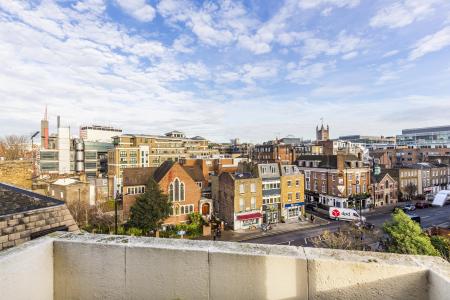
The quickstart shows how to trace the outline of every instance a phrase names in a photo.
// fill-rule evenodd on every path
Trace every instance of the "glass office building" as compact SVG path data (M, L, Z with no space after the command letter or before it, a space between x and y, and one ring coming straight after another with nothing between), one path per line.
M402 146L414 146L436 148L450 148L450 126L439 126L437 127L433 127L410 129L406 129L402 130L402 134L397 136L397 145Z

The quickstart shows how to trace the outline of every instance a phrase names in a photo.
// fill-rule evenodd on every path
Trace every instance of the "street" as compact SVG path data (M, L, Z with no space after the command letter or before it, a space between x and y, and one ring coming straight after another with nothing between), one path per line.
M336 231L346 221L333 221L329 224L317 227L291 232L275 235L253 239L245 241L247 243L274 244L288 244L298 246L311 246L310 238L320 235L325 230ZM450 226L450 204L443 207L433 207L422 209L416 209L412 213L421 217L421 224L422 228L426 228L434 226L439 226L446 227ZM375 225L378 229L381 227L383 223L391 219L391 213L377 214L375 213L371 215L367 215L367 221Z

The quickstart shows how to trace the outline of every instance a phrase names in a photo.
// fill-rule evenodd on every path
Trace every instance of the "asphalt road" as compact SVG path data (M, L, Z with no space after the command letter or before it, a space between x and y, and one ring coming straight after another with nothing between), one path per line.
M312 228L274 235L245 241L247 243L272 244L288 244L298 246L311 246L310 238L320 235L325 230L335 231L346 221L330 221L330 224ZM433 207L422 209L416 209L413 213L421 217L421 224L422 228L427 228L433 226L439 226L446 227L450 226L450 204L443 207ZM386 213L384 214L375 214L367 216L366 215L367 221L379 228L381 227L383 223L391 219L391 213Z

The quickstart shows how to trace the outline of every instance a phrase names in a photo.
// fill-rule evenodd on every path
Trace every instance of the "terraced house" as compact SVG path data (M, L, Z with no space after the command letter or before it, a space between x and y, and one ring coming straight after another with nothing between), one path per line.
M354 205L353 201L349 201L349 197L353 195L364 194L369 192L370 180L370 168L363 163L357 156L349 154L339 154L335 155L303 155L298 158L298 164L301 171L305 176L305 191L307 202L317 202L324 205L345 208ZM367 207L371 202L369 198L362 201L363 207Z
M216 212L219 218L225 222L226 226L235 230L247 229L260 226L263 222L262 205L262 198L261 179L256 177L250 173L231 173L225 172L220 175L216 181L213 181L213 185L218 185L217 199L213 199L217 203Z
M305 198L304 189L304 175L300 171L298 167L294 165L280 165L281 177L280 176L281 190L281 197L282 215L286 221L293 220L297 220L300 215L304 214L304 196Z

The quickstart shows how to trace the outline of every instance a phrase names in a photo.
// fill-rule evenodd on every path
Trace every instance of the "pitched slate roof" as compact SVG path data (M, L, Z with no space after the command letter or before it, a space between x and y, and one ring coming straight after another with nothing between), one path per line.
M43 208L61 205L65 204L64 202L39 194L23 189L12 186L6 184L0 183L0 216L28 211Z

